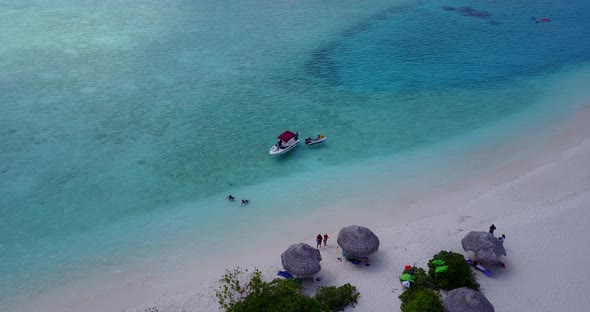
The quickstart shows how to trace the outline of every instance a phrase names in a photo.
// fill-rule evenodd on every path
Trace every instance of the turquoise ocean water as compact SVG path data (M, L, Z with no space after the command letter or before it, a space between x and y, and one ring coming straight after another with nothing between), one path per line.
M340 182L333 178L355 165L393 159L434 145L441 154L447 141L497 125L500 133L504 121L520 116L512 125L531 123L559 112L574 111L575 106L543 99L559 91L556 76L586 65L590 57L590 1L576 0L561 3L553 1L417 1L394 3L390 1L156 1L18 1L0 0L0 297L5 303L81 274L134 261L137 256L173 248L171 241L179 235L198 237L189 244L195 246L238 235L239 231L256 221L259 227L275 218L306 213L309 205L326 199L311 191L327 184L336 191ZM285 157L271 159L267 153L276 136L288 128L304 137L324 133L330 138L326 144L313 149L301 146ZM223 199L229 193L250 198L249 215L240 214ZM421 158L388 167L388 171L421 174ZM289 211L274 209L279 201L298 199ZM534 23L540 17L551 17L550 23Z

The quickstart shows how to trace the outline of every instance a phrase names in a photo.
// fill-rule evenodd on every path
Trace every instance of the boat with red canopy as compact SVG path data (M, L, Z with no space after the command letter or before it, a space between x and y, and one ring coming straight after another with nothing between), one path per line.
M270 148L269 155L275 155L284 154L292 149L300 142L298 137L298 133L294 133L287 130L278 136L279 141L274 145Z

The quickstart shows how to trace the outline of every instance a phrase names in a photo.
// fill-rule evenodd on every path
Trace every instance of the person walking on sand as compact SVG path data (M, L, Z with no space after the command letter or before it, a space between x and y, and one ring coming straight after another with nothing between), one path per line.
M327 241L329 237L326 232L323 237L323 241L324 247L326 247Z
M494 224L492 224L489 228L489 233L493 235L494 230L496 230L496 228Z
M321 246L322 242L322 235L320 234L318 234L316 238L316 247L318 250Z

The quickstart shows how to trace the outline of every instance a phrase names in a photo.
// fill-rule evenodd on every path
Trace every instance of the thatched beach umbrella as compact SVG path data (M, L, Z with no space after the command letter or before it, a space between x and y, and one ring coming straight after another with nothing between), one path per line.
M342 228L339 232L337 239L338 245L346 252L352 256L359 257L363 257L375 253L378 249L380 243L378 237L368 228L356 225L353 225Z
M322 259L319 251L308 244L300 243L291 245L286 251L282 253L281 258L283 267L293 275L302 276L310 276L319 272L321 268L320 263Z
M494 312L494 308L485 296L478 291L463 287L465 288L459 288L449 291L443 305L444 309L444 312Z
M499 239L493 236L493 234L487 232L471 231L461 241L463 249L467 251L474 251L476 258L483 260L483 261L494 262L498 261L498 257L506 254L503 244Z

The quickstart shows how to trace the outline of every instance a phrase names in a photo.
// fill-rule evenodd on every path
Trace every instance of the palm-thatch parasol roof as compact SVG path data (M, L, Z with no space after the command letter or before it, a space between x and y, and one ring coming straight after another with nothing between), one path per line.
M346 252L352 256L359 257L363 257L375 253L378 249L380 243L378 237L368 228L356 225L353 225L342 228L339 232L337 239L338 245Z
M459 288L449 291L443 305L444 312L495 312L494 308L485 296L481 293L472 289L463 287L464 288Z
M491 233L480 231L471 231L461 241L463 249L467 251L474 251L476 258L480 259L485 261L492 262L498 261L498 257L504 255L505 257L506 252L502 242L498 238L494 237Z
M282 266L293 275L302 276L310 276L317 273L321 270L320 262L322 259L319 251L308 244L300 243L298 244L292 244L281 256Z

